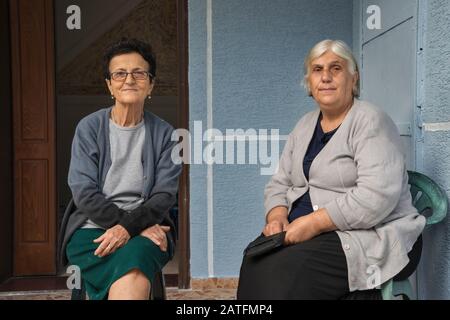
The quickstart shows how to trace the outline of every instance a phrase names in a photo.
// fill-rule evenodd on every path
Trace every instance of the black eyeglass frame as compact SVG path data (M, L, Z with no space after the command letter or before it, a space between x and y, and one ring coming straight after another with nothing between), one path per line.
M117 71L109 74L109 80L120 81L125 81L127 78L129 74L131 74L134 80L139 81L147 80L149 77L152 81L155 78L152 73L151 73L148 71L134 71L130 72L122 71ZM122 74L126 74L124 78L122 79L115 79L115 75L119 73ZM135 75L136 73L141 74L146 74L146 77L141 79L137 79Z

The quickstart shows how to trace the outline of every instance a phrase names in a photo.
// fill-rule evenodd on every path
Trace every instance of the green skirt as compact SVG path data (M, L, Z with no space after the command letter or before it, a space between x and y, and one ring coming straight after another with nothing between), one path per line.
M81 271L81 277L85 283L88 296L90 300L98 300L107 299L109 290L112 284L117 280L133 269L138 269L145 274L151 284L156 273L160 271L169 260L169 253L161 251L159 247L146 237L140 236L136 236L130 239L125 246L118 249L113 253L103 258L93 255L99 244L92 241L102 235L105 231L101 229L78 229L71 238L66 248L66 252L70 265L77 265Z

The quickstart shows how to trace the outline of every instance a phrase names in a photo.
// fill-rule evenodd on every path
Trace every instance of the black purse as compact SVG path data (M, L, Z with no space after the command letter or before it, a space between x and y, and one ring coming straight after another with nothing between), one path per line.
M271 235L266 237L267 236L262 235L250 243L244 251L244 256L249 257L257 256L265 254L275 249L283 246L285 237L286 231L284 231L279 233Z

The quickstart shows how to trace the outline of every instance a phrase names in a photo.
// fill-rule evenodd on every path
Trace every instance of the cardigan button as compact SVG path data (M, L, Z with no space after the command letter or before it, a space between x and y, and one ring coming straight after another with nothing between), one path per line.
M319 209L318 205L314 205L313 208L314 211L317 211Z
M345 250L349 250L350 249L350 245L349 244L345 244L344 247Z

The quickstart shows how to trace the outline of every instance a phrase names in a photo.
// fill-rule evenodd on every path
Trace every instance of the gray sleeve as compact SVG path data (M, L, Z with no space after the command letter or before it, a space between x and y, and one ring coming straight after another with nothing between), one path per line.
M355 229L369 229L375 226L388 216L394 209L400 199L405 168L405 160L401 151L400 136L394 123L388 116L381 113L376 116L364 118L358 125L352 145L354 149L354 160L357 166L357 176L356 185L343 195L331 201L324 206L332 220L339 230L343 231Z
M277 172L272 176L269 182L265 187L264 198L265 213L266 215L274 208L280 206L288 207L287 193L288 189L292 186L292 182L290 178L290 173L292 165L293 139L292 132L289 136L280 158Z

